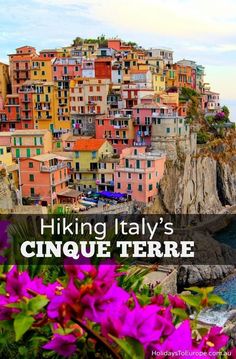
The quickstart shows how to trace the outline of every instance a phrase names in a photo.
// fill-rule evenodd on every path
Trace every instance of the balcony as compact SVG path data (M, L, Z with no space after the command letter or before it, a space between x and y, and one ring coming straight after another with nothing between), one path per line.
M62 183L67 182L71 179L70 176L66 175L68 176L55 180L52 180L52 186L58 185Z
M48 172L46 173L54 172L56 171L67 167L67 164L63 162L61 163L56 164L58 165L48 166L42 165L40 168L41 172Z
M83 168L81 169L75 169L75 172L78 173L97 173L98 171L98 169L94 169L86 168L88 169Z
M25 121L30 120L32 120L32 117L30 116L28 117L22 117L21 119Z
M23 103L30 103L31 101L31 100L27 98L28 99L24 98L22 100Z
M116 166L116 171L122 172L133 173L145 173L145 169L143 168L128 167L122 166L118 166L117 168Z
M152 114L153 119L154 118L175 118L177 117L177 113L175 113L175 112L171 114L169 113L165 114L161 113L161 114L154 112Z

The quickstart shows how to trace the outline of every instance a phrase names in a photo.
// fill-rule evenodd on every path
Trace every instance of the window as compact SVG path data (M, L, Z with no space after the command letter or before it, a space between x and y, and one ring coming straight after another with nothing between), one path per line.
M34 188L30 188L31 197L32 196L34 196L35 192Z
M89 86L89 91L92 92L93 92L93 86Z
M61 143L59 142L57 142L57 148L60 148L61 147Z
M166 133L170 133L170 128L166 128Z
M29 175L29 180L32 182L34 182L34 175L32 174Z
M149 173L149 181L151 179L152 175L153 174Z
M134 150L134 155L137 155L138 153L137 149Z
M3 148L0 148L0 155L3 155L4 151Z
M136 168L139 169L140 167L140 160L136 160Z
M45 65L44 61L43 63L42 61L42 67L46 66Z
M26 149L27 158L28 157L32 156L31 155L31 153L30 149Z
M117 175L118 178L120 178L120 172L118 172Z
M162 119L158 118L157 123L160 124L161 124L161 120Z
M118 181L117 185L117 189L120 189L121 187L121 185Z
M149 184L149 190L150 192L153 188L153 185L151 184Z
M142 174L139 174L139 180L142 180Z
M127 187L128 190L131 190L132 187L130 183L129 183Z
M41 153L41 149L36 149L36 155L40 155Z
M45 71L42 71L42 75L44 76L45 75Z
M33 162L29 162L29 168L33 168Z
M131 179L132 178L132 174L130 173L128 173L128 179Z
M138 186L138 191L142 192L142 185L140 183Z
M147 167L150 168L151 166L151 161L149 159L147 162Z
M80 168L80 163L78 162L76 162L76 170L78 171Z
M34 75L37 76L37 71L34 71Z
M92 151L92 159L95 159L97 154L97 152L96 151Z

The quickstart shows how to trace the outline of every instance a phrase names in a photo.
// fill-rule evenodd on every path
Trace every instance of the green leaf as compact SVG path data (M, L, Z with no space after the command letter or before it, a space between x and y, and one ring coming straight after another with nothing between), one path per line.
M195 292L201 294L202 293L202 289L198 287L194 286L187 288L184 289L192 292Z
M212 305L217 304L226 304L226 303L222 298L217 295L213 294L210 294L208 297L208 303Z
M200 305L201 301L201 297L199 295L195 295L189 294L191 295L180 295L181 298L189 305L193 307L198 308Z
M33 317L29 316L27 316L23 313L20 313L15 317L14 322L14 328L16 336L16 341L20 340L21 338L24 334L32 325L34 321L35 321Z
M39 295L31 299L30 300L28 304L28 310L32 312L33 314L37 314L43 307L47 305L48 301L47 297L43 295Z
M125 339L119 339L112 336L111 335L112 338L126 354L125 357L128 359L144 359L145 357L144 350L142 344L138 341L130 337L126 337Z
M174 308L170 311L175 315L178 316L182 319L184 319L188 318L188 314L185 312L186 311L180 308Z

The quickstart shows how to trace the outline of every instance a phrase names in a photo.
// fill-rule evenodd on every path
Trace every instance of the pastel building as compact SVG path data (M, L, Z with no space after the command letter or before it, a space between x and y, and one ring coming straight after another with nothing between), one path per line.
M75 114L104 114L108 112L107 98L109 90L109 85L110 81L106 79L82 78L76 78L70 82L70 108L71 118Z
M98 167L96 184L97 186L97 191L104 191L102 190L109 191L114 191L114 177L115 165L119 163L119 159L113 156L109 157L109 156L99 160Z
M83 59L82 62L82 77L86 78L95 78L95 66L94 59Z
M164 154L159 152L146 152L144 147L131 147L123 150L120 157L120 164L115 166L114 181L114 191L116 192L127 193L128 198L142 204L147 204L153 200L158 193L159 183L163 175L164 171L165 160L166 158Z
M180 88L185 87L189 88L196 89L196 69L188 65L187 66L184 64L180 63L176 63L176 64L171 65L170 69L166 71L166 86L167 88L174 87Z
M20 112L19 94L10 94L6 96L6 101L4 106L2 110L0 110L0 120L1 131L13 131L16 129L21 129L22 127Z
M98 177L98 169L100 161L105 158L113 156L113 147L109 142L104 139L84 139L80 138L75 144L73 148L74 154L74 164L73 166L75 174L74 182L76 186L79 191L84 189L91 188L96 189L96 181Z
M52 60L49 56L49 58L40 56L32 58L32 62L30 72L30 79L33 81L52 81Z
M141 99L146 96L149 95L154 95L154 93L153 89L145 87L145 83L142 87L142 85L134 84L123 84L121 88L121 96L123 103L123 107L127 109L131 109L135 106L141 103Z
M61 192L64 192L67 188L69 178L67 164L67 158L59 156L55 154L41 154L43 155L34 156L20 161L20 183L21 187L22 197L43 205L52 205L57 203L58 201L57 195Z
M117 114L113 116L102 116L96 117L96 138L101 139L107 139L112 145L114 149L114 153L119 154L121 153L122 149L133 145L134 139L134 128L133 119L131 115Z
M169 48L150 48L148 51L148 55L150 58L155 57L160 58L164 61L165 65L169 64L168 65L173 63L173 50Z
M52 150L52 135L50 131L46 130L38 130L17 130L12 132L11 143L11 149L13 158L17 159L20 158L27 158L38 155L51 152Z
M35 48L30 46L23 46L16 49L16 53L8 55L9 57L10 68L9 66L10 74L10 79L12 87L12 91L13 93L17 93L19 88L26 80L30 80L32 59L37 56L38 56Z

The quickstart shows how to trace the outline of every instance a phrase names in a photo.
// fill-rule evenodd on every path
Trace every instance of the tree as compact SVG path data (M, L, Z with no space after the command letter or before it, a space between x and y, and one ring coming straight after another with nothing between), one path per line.
M222 112L224 112L225 118L228 119L229 119L230 112L227 106L224 105L222 108Z

